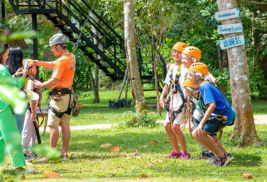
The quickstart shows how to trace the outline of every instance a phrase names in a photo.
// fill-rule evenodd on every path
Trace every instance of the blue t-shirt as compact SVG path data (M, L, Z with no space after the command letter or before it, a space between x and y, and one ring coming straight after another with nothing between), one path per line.
M231 106L228 101L222 93L212 84L208 82L203 82L200 86L201 97L202 97L204 103L206 108L208 108L208 104L214 102L215 102L216 106L215 108L216 110L222 112L220 113L219 113L214 110L213 113L218 115L224 112L227 112L223 115L226 115L227 119L227 122L231 122L233 117ZM231 121L228 121L229 120Z

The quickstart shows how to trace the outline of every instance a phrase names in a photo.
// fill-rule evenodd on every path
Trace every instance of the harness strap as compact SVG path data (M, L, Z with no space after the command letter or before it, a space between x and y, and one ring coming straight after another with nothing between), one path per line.
M192 138L193 138L192 133L191 125L190 118L190 113L191 115L190 110L190 100L191 102L189 95L187 98L187 117L189 125L189 132Z
M170 73L170 82L169 93L172 93L171 102L172 103L170 109L167 109L167 111L170 111L170 116L169 118L172 124L178 114L182 112L182 110L185 106L186 100L182 91L180 87L179 81L181 74L180 70L182 64L181 63L178 68L177 73L174 81L173 76L173 67L171 68ZM181 105L178 109L177 111L173 111L173 97L176 90L176 92L178 91L180 96L182 100L182 104ZM186 122L185 120L185 124L186 126Z
M71 94L69 94L69 100L68 109L67 110L63 112L59 112L54 109L51 105L49 105L49 109L59 118L62 118L64 114L66 114L70 115L71 113L71 109L74 109L72 108L74 107L70 108L70 106Z

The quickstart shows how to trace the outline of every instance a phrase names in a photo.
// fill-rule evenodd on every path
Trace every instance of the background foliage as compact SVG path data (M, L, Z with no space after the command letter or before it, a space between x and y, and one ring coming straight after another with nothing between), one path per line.
M141 49L144 62L149 62L151 58L151 47L147 46L151 42L152 34L157 42L160 37L159 31L164 21L164 27L172 25L160 50L161 54L167 63L172 63L171 51L172 45L179 41L183 41L190 45L198 47L202 52L202 56L201 61L209 65L210 71L217 79L219 85L228 83L229 77L229 69L219 70L218 54L217 49L218 40L224 39L224 36L217 33L217 25L221 24L215 21L213 14L218 11L216 0L199 0L193 1L181 0L178 2L174 0L157 0L155 1L135 0L135 17L136 41ZM263 65L267 65L265 58L267 53L266 46L267 33L266 14L267 16L266 6L262 6L250 3L245 3L242 1L237 1L241 12L241 18L244 30L250 77L250 85L252 97L266 97L265 87L267 72ZM123 16L124 0L98 0L94 9L117 33L123 37ZM16 16L13 11L7 0L6 1L6 11L7 15L6 22L6 26L13 30L20 31L27 31L31 30L31 17L27 15ZM53 24L41 15L38 15L39 53L39 59L43 60L47 59L43 55L43 50L47 48L45 44L52 35L55 28ZM78 49L75 53L77 61L77 71L75 77L75 83L78 88L84 89L88 89L88 75L86 75L89 65L94 72L93 64L86 65L82 52ZM106 76L100 76L100 84L103 90L113 88L111 81L106 81ZM51 74L48 70L40 68L41 76L48 79ZM150 74L151 68L147 67L144 74ZM71 51L73 43L69 43L67 48ZM93 4L93 0L87 0L89 5ZM151 22L155 26L151 31ZM163 75L160 69L159 74ZM163 28L163 33L167 30ZM257 1L261 3L266 1ZM258 42L256 46L255 42Z

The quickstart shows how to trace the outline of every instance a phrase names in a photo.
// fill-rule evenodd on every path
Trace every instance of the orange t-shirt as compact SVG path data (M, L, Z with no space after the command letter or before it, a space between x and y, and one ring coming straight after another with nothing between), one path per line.
M71 87L73 83L73 77L74 79L76 61L75 56L71 53L70 55L66 55L61 57L57 60L54 63L54 68L52 77L57 79L59 80L58 84L52 87L51 90Z

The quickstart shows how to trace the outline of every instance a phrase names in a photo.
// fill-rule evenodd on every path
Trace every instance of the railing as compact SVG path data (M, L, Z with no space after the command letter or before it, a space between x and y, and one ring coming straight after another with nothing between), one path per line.
M91 12L92 16L89 16L88 22L85 27L84 34L91 42L95 42L95 40L101 45L102 45L104 50L102 52L118 67L122 70L126 70L126 56L123 38L111 27L93 10ZM72 0L64 0L64 2L61 0L10 0L12 6L15 5L15 10L18 11L30 9L38 10L43 13L39 13L44 15L46 10L49 15L60 13L64 15L70 22L76 21L82 26L87 18L89 12L92 8L83 0L78 1ZM141 56L139 59L142 63L146 70L150 68L149 72L154 76L153 63L153 57L144 63ZM166 74L166 64L164 60L160 54L160 59L159 63L161 68L163 72L163 78ZM154 46L153 49L150 43L151 49L151 53L155 52L155 56L159 56L159 52ZM81 41L81 45L85 46L85 41ZM158 78L162 85L163 84L162 79ZM140 70L140 74L144 73L144 70ZM93 28L97 30L97 35L95 30L93 31ZM76 38L78 33L76 30Z
M94 19L93 16L90 16L84 30L86 36L92 42L96 41L103 46L104 51L109 59L117 66L122 68L124 71L126 68L126 56L124 46L124 42L122 38L93 10L91 13L98 19ZM16 7L16 11L20 11L26 9L46 9L53 10L56 12L58 11L65 15L70 21L74 20L82 26L87 18L89 11L91 8L84 0L80 1L79 4L73 0L65 0L64 3L60 0L53 0L49 1L43 0L12 0ZM98 33L98 36L92 31L92 27L96 29ZM83 42L80 43L83 44Z

